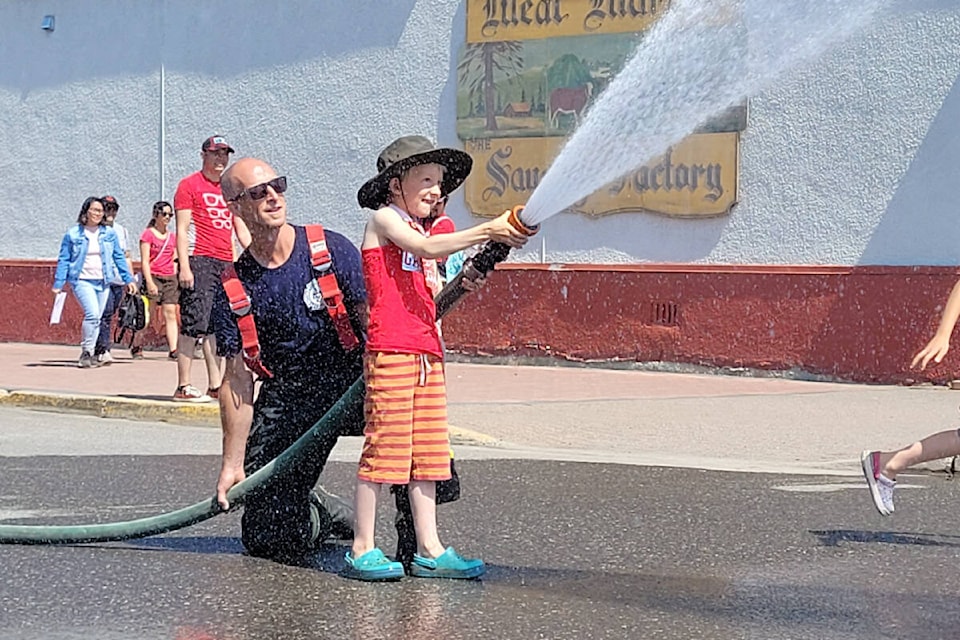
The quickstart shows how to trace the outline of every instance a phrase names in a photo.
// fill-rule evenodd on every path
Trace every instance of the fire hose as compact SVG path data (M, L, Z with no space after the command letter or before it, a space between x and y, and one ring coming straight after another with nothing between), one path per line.
M77 525L0 525L0 544L72 544L117 541L151 536L178 530L212 518L224 512L214 497L183 508L155 516L119 522ZM337 428L338 423L364 399L365 384L360 377L331 408L319 420L285 451L229 490L226 495L232 511L242 505L246 497L274 477L283 475L287 470L297 466L299 460L315 455L318 447L327 435ZM507 257L511 248L506 244L490 241L466 263L462 271L443 288L436 298L437 318L443 318L469 290L463 287L463 279L473 279L485 276ZM525 225L520 218L523 207L518 205L511 212L510 221L515 228L528 235L533 235L539 228Z

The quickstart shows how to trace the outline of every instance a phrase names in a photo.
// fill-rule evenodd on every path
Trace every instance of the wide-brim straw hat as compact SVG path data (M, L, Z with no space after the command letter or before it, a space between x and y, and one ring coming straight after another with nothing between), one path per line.
M473 162L471 156L463 151L450 148L435 148L432 142L424 136L405 136L394 141L381 152L377 161L378 174L366 182L358 191L357 198L361 207L376 210L389 203L389 183L392 178L399 177L412 167L424 164L438 164L445 168L441 186L443 194L449 194L460 186L471 171Z

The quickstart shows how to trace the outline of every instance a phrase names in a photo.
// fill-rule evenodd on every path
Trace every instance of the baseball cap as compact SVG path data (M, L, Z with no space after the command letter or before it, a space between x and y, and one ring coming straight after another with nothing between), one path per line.
M104 195L101 199L105 207L110 206L115 207L119 210L119 205L115 197L111 195Z
M206 139L202 144L201 150L205 152L225 149L230 153L234 153L234 150L221 135L215 135Z

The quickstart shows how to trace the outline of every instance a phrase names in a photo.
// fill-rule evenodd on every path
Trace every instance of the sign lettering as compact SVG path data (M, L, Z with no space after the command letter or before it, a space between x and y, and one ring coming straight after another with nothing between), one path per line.
M585 15L583 21L583 28L586 33L597 31L603 27L607 20L620 20L624 19L635 20L639 18L646 20L657 17L661 13L669 6L669 0L591 0L592 8Z
M548 26L553 24L560 25L570 16L561 12L561 0L484 0L484 11L485 19L480 30L484 38L495 39L500 29L508 29L522 25L527 26L535 25L539 27Z
M668 149L663 155L615 181L572 207L573 211L595 215L617 211L640 210L671 215L696 216L711 216L727 213L736 201L736 133L726 134L697 134ZM474 154L476 168L466 186L466 202L474 214L492 216L528 199L539 184L553 155L559 151L561 141L548 139L493 140L488 151L475 153L471 142L467 145Z

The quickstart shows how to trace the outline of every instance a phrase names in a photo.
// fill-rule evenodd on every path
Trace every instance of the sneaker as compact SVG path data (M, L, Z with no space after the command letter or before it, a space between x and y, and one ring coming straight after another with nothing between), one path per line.
M390 561L379 548L375 548L355 559L351 555L351 551L345 554L346 567L339 574L345 578L371 582L388 581L395 581L400 579L405 575L401 563Z
M187 402L198 403L209 402L212 400L208 395L204 394L198 389L190 385L186 385L177 388L173 397L173 401L178 402Z
M432 559L415 554L410 569L410 576L429 578L470 579L478 578L485 573L485 565L481 559L467 559L460 556L452 547L448 547L439 557Z
M215 399L215 400L219 398L219 392L220 388L219 386L215 388L208 388L207 393L207 397L208 395L211 399Z
M78 362L78 368L95 368L100 366L101 364L91 353L87 352L83 352Z
M885 477L880 471L879 452L863 451L861 455L861 464L863 473L871 493L874 505L879 513L884 516L891 515L894 511L893 494L896 482Z
M102 366L106 366L111 364L114 360L109 350L97 355L97 360Z
M137 360L144 360L143 348L139 346L131 348L131 355L132 359Z

